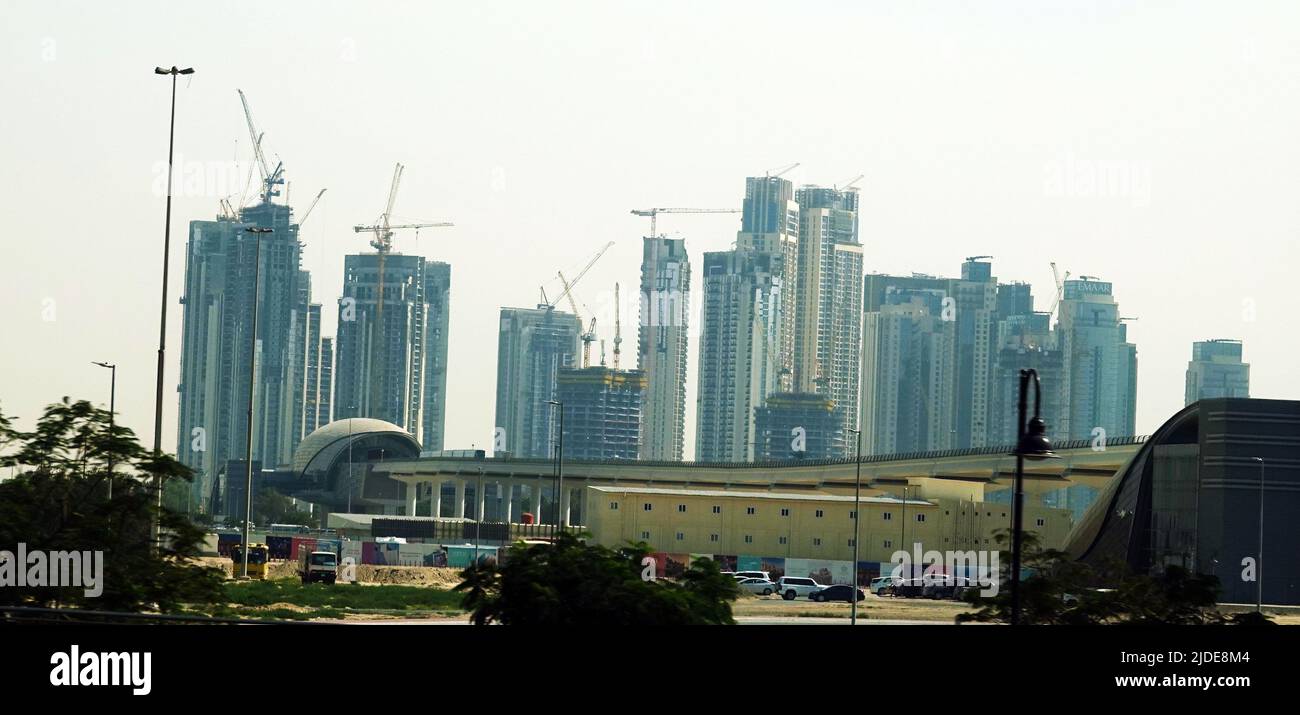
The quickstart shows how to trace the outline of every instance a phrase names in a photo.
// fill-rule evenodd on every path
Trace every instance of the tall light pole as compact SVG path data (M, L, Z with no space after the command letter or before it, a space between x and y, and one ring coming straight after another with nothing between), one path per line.
M179 75L190 75L194 73L193 68L180 69L173 65L169 70L157 66L154 71L158 75L169 75L173 79L169 129L168 171L164 241L164 250L162 264L162 285L159 346L157 354L157 369L154 442L153 446L155 459L161 457L163 394L166 330L166 319L168 299L168 272L170 237L170 227L172 196L172 184L175 114L176 80ZM162 502L162 479L160 475L155 477L154 486L156 492L155 501L158 511L154 518L153 527L153 541L155 550L161 546L161 526L160 521Z
M112 500L113 483L114 477L113 473L114 465L113 460L112 443L114 431L115 417L115 389L116 365L111 363L103 362L92 362L94 364L111 370L110 404L109 425L109 441L107 459L108 483L108 500Z
M255 236L255 267L252 296L252 323L250 337L249 364L249 377L246 431L246 467L245 516L242 539L242 577L247 578L253 478L253 463L252 459L254 400L257 373L256 366L258 322L258 310L260 290L260 260L262 235L274 232L272 228L256 227L246 227L245 231Z
M860 527L861 455L861 431L857 429L848 430L856 435L855 480L855 494L853 520L853 554L851 568L852 577L850 586L851 614L850 625L856 625L858 582L858 568Z
M557 530L562 529L563 512L562 508L563 500L562 494L563 486L563 461L564 439L564 406L562 402L548 399L548 404L557 407L559 415L558 426L559 433L556 464L557 477L556 496L556 520Z
M1046 426L1040 415L1041 399L1041 387L1036 369L1021 369L1020 374L1018 409L1018 438L1015 451L1016 461L1016 470L1014 482L1014 492L1011 579L1012 625L1019 625L1021 616L1020 581L1024 495L1023 490L1023 468L1025 459L1038 460L1056 458L1046 434ZM1035 388L1034 417L1026 423L1027 391L1031 377Z
M1257 456L1250 459L1259 465L1259 503L1258 526L1258 552L1256 568L1257 596L1257 613L1262 613L1262 573L1264 538L1264 484L1265 468L1263 458Z

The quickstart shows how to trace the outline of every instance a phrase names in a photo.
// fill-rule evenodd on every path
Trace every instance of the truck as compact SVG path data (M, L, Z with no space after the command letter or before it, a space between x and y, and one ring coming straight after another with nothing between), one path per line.
M265 544L253 543L249 546L247 574L250 579L264 580L268 577L269 563L269 549ZM232 546L230 552L233 565L233 575L237 578L242 575L243 567L243 558L242 543Z
M322 581L329 584L333 584L337 581L338 567L337 555L331 551L313 551L306 549L300 549L298 559L298 572L304 585L316 581Z

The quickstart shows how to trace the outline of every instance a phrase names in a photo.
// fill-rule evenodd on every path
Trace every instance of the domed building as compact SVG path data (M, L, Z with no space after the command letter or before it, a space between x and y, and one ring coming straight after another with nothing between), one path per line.
M397 425L382 420L366 418L349 418L332 422L312 432L304 438L295 451L292 466L294 496L321 506L331 512L396 514L404 504L406 486L384 474L374 474L374 466L385 461L414 459L420 457L421 447L414 437Z

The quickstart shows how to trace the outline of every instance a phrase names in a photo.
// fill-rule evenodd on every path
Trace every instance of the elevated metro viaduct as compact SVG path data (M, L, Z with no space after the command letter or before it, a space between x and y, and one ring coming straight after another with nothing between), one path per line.
M573 494L590 486L610 486L815 493L842 496L855 493L855 459L745 463L722 463L565 460L563 466L564 488L561 503L565 523L572 523ZM863 457L861 466L862 496L955 499L982 502L995 492L1011 489L1016 464L1011 445L992 447ZM450 517L464 518L483 513L485 492L501 489L508 493L505 520L518 519L509 506L521 493L554 495L556 466L555 460L456 456L431 456L412 460L386 461L373 467L406 486L406 514L414 514L417 498L432 497L434 514L441 513L441 485L452 482L456 496ZM1138 451L1146 436L1112 438L1102 446L1085 439L1063 443L1054 448L1059 458L1025 463L1026 493L1031 504L1046 493L1081 484L1101 490ZM466 504L466 490L481 480L484 488L476 493L477 504ZM554 523L556 514L551 509L543 521Z

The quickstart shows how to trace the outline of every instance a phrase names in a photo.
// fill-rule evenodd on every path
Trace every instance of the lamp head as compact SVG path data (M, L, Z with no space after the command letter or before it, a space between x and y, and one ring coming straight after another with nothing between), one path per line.
M1050 459L1059 457L1052 450L1050 441L1046 435L1045 423L1040 417L1036 416L1028 421L1025 433L1016 448L1015 454L1024 458L1034 460Z

